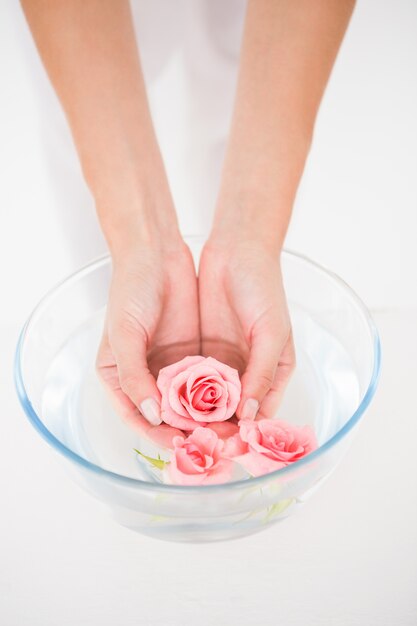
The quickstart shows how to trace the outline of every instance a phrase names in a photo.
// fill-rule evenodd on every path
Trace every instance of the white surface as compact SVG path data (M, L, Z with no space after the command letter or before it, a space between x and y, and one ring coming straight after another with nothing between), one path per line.
M197 623L206 626L233 624L241 626L393 626L414 626L417 622L417 480L417 456L414 449L417 436L417 415L415 389L417 341L415 313L380 313L375 317L382 335L384 367L379 391L347 456L331 477L297 515L257 535L232 542L201 545L171 544L148 539L116 525L99 505L70 481L58 458L38 436L20 410L12 387L10 360L18 325L1 326L0 342L6 349L6 374L1 375L2 418L0 422L0 489L3 510L0 520L0 623L9 626L134 626L186 626Z

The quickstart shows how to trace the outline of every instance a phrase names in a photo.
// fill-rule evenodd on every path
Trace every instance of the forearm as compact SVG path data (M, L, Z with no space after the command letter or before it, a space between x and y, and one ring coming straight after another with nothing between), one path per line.
M172 238L178 228L162 160L154 133L133 29L128 0L22 0L22 5L44 64L67 116L79 156L84 175L94 197L104 233L114 254L137 238L150 241L160 237L162 231Z
M212 237L217 240L229 237L260 241L275 250L282 246L290 218L294 199L311 143L315 119L321 98L354 5L353 0L249 0L241 56L236 102L212 233Z

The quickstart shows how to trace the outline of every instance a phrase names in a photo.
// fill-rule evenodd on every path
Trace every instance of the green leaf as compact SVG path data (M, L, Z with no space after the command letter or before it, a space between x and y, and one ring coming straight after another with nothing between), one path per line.
M261 520L265 523L268 522L280 514L284 511L294 502L294 497L289 499L280 501L270 506L267 511L267 515Z
M153 458L144 454L138 450L134 449L135 452L144 458L155 467L161 470L163 470L165 466L168 462L164 461L160 459L160 455L158 455L158 459Z

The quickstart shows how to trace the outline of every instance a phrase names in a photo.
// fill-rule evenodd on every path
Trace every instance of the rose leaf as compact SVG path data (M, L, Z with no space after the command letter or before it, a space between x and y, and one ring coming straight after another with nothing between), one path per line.
M156 459L152 457L146 455L136 449L134 449L135 452L144 458L150 463L157 468L161 470L165 469L164 468L169 462L164 461L160 458Z

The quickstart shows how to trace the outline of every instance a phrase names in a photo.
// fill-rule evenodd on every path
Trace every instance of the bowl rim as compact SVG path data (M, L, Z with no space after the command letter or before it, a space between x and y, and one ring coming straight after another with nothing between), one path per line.
M181 493L214 492L247 487L248 479L219 484L193 486L152 483L111 471L101 467L79 455L64 444L47 429L34 409L27 393L23 377L21 358L26 337L32 322L39 310L65 286L78 279L85 273L89 273L111 261L110 254L105 254L91 261L56 284L44 295L35 307L21 330L15 352L14 367L15 386L20 403L30 422L46 442L65 457L76 464L99 475L122 483L126 486L155 491ZM257 477L252 477L250 481L251 486L261 486L279 476L287 475L301 467L311 464L344 438L360 420L375 394L380 375L381 365L381 346L378 331L370 313L364 303L348 284L334 272L326 267L312 260L304 254L286 248L281 252L284 256L293 257L315 267L348 293L357 306L367 322L373 344L373 367L368 387L359 405L340 430L315 450L292 464ZM201 240L198 236L186 237L186 241Z

